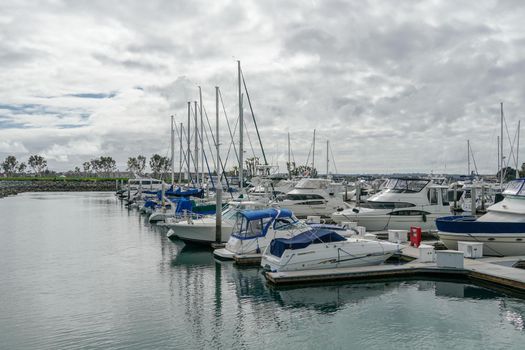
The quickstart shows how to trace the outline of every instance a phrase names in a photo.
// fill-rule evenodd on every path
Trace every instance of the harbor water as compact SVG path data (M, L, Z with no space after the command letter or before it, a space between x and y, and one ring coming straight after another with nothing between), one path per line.
M267 285L259 268L239 268L230 263L215 261L210 250L196 249L166 238L165 231L149 224L136 210L128 211L112 193L25 193L0 200L0 349L337 349L388 349L392 348L437 349L522 349L525 342L525 301L474 285L441 281L406 281L356 284L345 283L276 289Z

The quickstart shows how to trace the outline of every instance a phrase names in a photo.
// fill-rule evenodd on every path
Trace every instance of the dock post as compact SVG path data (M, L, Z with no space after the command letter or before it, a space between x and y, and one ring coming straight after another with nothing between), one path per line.
M356 184L356 195L355 193L356 199L356 206L358 207L360 204L361 188L361 183L358 181Z
M161 197L161 202L162 210L165 211L165 184L166 183L162 182Z
M454 185L453 190L453 207L454 215L457 210L457 185Z
M484 212L485 212L485 187L483 184L481 187L481 211Z

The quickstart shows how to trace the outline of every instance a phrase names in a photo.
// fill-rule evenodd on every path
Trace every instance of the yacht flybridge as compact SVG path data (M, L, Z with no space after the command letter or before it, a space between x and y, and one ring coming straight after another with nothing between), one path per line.
M292 190L287 193L282 199L275 202L278 206L292 210L297 217L303 218L312 215L327 217L336 210L342 210L350 207L343 199L339 194L343 191L343 185L339 183L333 183L330 179L312 178L304 178L298 182Z
M367 231L378 231L392 229L408 230L412 226L419 226L425 231L436 229L435 222L436 218L451 214L448 199L448 186L435 184L431 179L403 178L391 178L385 185L382 191L372 196L365 202L356 207L335 212L331 216L336 223L355 221L358 225L366 227Z
M436 221L440 240L450 249L458 249L458 241L480 242L484 243L483 250L484 255L495 256L508 256L525 255L525 178L510 181L503 193L504 199L488 208L487 213L477 219L473 216L451 216L439 218Z

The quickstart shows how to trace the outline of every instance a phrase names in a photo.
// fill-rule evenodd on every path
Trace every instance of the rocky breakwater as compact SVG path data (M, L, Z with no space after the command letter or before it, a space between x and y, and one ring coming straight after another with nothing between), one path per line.
M58 179L56 180L40 180L18 181L16 180L0 181L0 198L11 195L23 192L71 192L94 191L115 191L115 180L82 180L70 181L62 179Z

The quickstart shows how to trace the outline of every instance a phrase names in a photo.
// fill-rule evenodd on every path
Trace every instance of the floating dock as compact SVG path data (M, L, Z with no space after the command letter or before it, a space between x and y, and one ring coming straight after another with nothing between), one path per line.
M521 261L525 261L525 256L517 257L485 257L477 259L464 258L463 268L439 267L436 262L419 262L419 249L403 244L399 258L403 260L413 260L407 263L398 265L388 264L372 266L326 269L282 272L266 272L265 276L270 283L279 286L297 284L312 284L342 281L359 281L412 278L445 278L458 279L484 285L494 289L510 291L525 296L525 270L520 268L512 267Z

